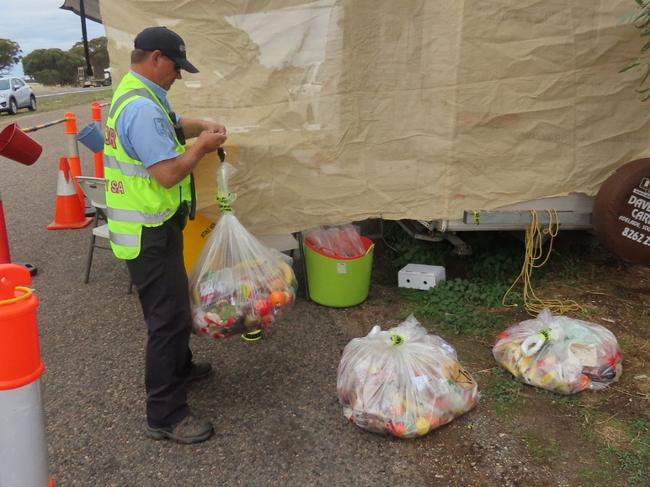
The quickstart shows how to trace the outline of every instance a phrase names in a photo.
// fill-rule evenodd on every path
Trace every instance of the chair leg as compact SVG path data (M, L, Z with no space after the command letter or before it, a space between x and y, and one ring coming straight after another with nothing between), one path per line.
M96 235L92 234L90 246L87 259L85 277L84 283L88 284L89 280L89 277L91 269L92 261L94 252Z

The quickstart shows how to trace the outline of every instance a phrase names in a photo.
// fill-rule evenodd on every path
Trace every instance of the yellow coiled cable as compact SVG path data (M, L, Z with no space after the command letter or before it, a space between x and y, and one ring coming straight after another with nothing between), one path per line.
M575 301L558 299L544 300L537 296L532 286L532 273L534 269L539 268L546 264L552 252L554 238L558 235L560 226L557 211L553 209L546 210L549 216L549 222L545 229L540 226L536 210L531 208L531 221L526 230L525 239L525 255L521 271L503 297L501 302L505 306L518 306L514 304L506 304L506 298L520 280L523 284L523 300L525 309L530 315L535 316L545 309L557 314L562 314L572 311L584 311L583 307ZM548 251L544 252L544 236L549 238Z

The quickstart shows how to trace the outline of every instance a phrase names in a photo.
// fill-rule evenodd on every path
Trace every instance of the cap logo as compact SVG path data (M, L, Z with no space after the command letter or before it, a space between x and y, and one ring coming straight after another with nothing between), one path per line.
M185 45L184 44L180 44L179 46L179 50L181 53L185 53L186 51Z

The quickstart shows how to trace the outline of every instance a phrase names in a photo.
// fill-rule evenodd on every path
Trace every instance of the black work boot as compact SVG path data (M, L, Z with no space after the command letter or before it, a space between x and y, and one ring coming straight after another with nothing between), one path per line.
M211 437L214 432L213 424L204 419L196 417L191 413L181 421L172 427L160 428L153 428L147 425L146 434L150 438L156 440L161 440L166 439L185 444L191 444L205 441Z
M187 383L201 380L211 375L212 371L212 365L208 362L196 362L191 365L190 372L186 380Z

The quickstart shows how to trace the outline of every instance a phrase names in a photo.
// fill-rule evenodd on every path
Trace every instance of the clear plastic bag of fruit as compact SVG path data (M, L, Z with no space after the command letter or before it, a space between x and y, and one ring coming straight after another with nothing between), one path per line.
M221 164L218 173L218 189L217 198L221 211L221 215L193 270L190 280L190 291L192 303L193 330L196 334L218 339L266 328L279 319L294 302L297 285L294 273L289 263L291 259L277 250L266 247L243 226L232 212L231 205L237 195L228 191L228 179L235 172L235 168L227 162Z
M337 391L344 416L359 427L373 432L407 438L422 436L472 409L478 401L478 387L473 378L461 365L452 346L440 337L430 334L411 314L406 320L399 325L386 331L376 326L364 337L352 339L345 348L338 368Z
M498 363L518 379L525 383L563 394L573 394L586 389L599 390L618 380L622 372L622 355L615 336L606 328L600 325L559 315L554 315L546 308L534 319L526 320L507 329L499 335L493 348L493 354Z

